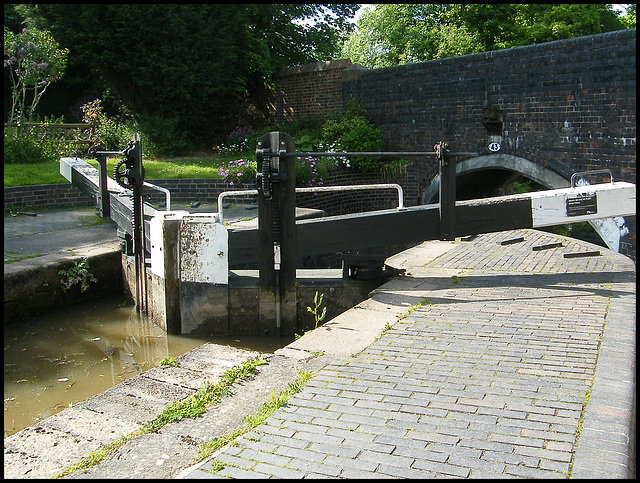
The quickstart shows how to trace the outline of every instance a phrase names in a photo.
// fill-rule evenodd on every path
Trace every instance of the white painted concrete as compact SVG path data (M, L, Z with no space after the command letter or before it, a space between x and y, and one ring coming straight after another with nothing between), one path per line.
M165 250L164 241L164 224L166 220L178 220L190 213L187 211L180 210L178 211L156 211L154 217L149 221L150 230L149 234L150 238L150 250L151 272L160 277L165 278L164 252Z
M210 213L194 213L182 217L179 236L180 270L181 281L188 282L196 282L228 285L228 233L225 227L218 222L218 215Z

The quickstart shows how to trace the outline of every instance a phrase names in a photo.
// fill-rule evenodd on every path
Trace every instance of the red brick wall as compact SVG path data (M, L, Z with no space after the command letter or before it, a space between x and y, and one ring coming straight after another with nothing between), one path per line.
M269 114L272 121L289 121L295 118L300 119L318 117L342 108L342 70L352 65L350 59L333 61L322 62L293 67L283 70L278 77L276 88L272 90L268 105Z

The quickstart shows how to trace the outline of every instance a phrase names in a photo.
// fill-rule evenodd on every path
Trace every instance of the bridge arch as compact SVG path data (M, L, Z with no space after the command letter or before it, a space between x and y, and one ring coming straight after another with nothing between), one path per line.
M493 153L466 159L456 163L456 177L458 178L462 176L489 170L511 172L526 177L539 185L549 189L565 188L570 186L570 180L551 169L529 160L515 155L500 153ZM623 217L616 217L608 219L589 221L591 225L609 248L618 252L620 248L621 237L629 233ZM422 194L422 204L432 204L439 196L439 175L436 175L430 184Z

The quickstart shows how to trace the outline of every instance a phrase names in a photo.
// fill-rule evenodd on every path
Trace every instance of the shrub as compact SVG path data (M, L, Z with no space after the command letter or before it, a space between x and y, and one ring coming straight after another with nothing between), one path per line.
M253 136L255 132L252 127L239 127L228 135L224 144L219 147L220 153L243 153L255 148L255 142L251 143Z
M125 148L134 135L139 129L136 123L132 121L124 122L120 122L108 117L103 111L102 102L100 99L96 99L83 105L79 108L83 111L83 122L87 123L88 127L84 132L85 136L95 145L101 145L107 150L121 150ZM143 148L145 147L143 142Z
M329 147L333 147L336 151L342 150L355 152L374 151L381 151L385 148L381 131L368 121L357 102L352 101L344 114L330 116L324 124L322 132L322 144ZM355 157L351 159L350 166L364 172L376 172L379 168L382 158Z
M218 173L220 177L224 179L230 187L237 187L243 183L253 180L255 180L257 169L257 163L254 161L246 161L243 159L229 161L218 168Z
M140 116L138 125L142 138L143 150L146 144L146 155L159 157L164 156L183 155L192 149L193 145L188 134L179 130L179 117L173 117L169 118L158 115L144 115Z
M48 122L44 122L38 129L24 130L20 135L17 129L6 129L4 137L4 164L28 164L52 162L57 163L61 156L70 156L75 152L80 153L82 149L79 145L63 142L63 135L60 131L50 130L47 129Z
M178 117L168 118L156 115L142 115L137 123L133 118L119 121L109 117L103 112L102 102L99 98L80 106L83 113L83 120L88 126L84 132L86 137L97 145L101 145L108 150L124 150L137 132L141 135L143 152L144 156L160 157L181 154L193 148L187 135L178 130Z
M304 158L300 157L296 159L296 186L301 187L307 187L322 186L324 183L324 178L326 175L326 166L316 158L309 156Z
M55 153L51 153L47 146L43 145L40 141L31 136L19 136L14 132L10 132L4 135L4 164L26 164L46 162L51 162L55 161L56 157Z

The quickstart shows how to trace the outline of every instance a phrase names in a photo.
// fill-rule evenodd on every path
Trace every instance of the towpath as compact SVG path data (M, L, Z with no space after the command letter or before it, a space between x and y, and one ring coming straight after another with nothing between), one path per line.
M630 259L592 245L531 230L487 234L446 248L451 248L434 259L428 251L441 244L426 243L393 257L388 263L409 273L382 286L370 299L319 329L314 337L302 338L278 352L286 354L320 351L334 357L296 396L259 426L203 464L181 475L190 478L248 477L267 478L339 477L344 478L398 477L405 478L441 477L616 478L635 477L635 265ZM358 343L358 327L369 322L384 330L378 339ZM565 258L565 254L586 252L600 250L600 256ZM562 247L537 249L552 243L562 243Z
M635 477L635 264L625 256L582 242L530 229L483 235L456 243L428 242L394 256L387 264L407 271L376 290L369 299L272 355L261 373L193 422L170 423L157 432L134 438L94 468L69 475L74 478L158 477L162 478L441 477L620 478ZM81 446L95 448L108 433L89 435L90 425L78 427L68 423L79 414L71 414L68 420L45 421L5 439L5 476L49 476L82 456ZM269 398L271 387L276 393L296 378L297 369L311 369L316 375L284 406L232 444L193 466L197 443L223 435ZM127 422L132 413L125 411L109 416L111 432L131 431L139 423ZM97 404L106 394L78 405L77 413L102 415ZM110 393L133 397L133 384L115 389ZM167 380L187 394L192 385ZM160 408L161 393L148 394ZM565 257L569 254L586 255L597 250L600 255ZM55 446L67 448L56 458ZM153 383L159 375L144 374Z

